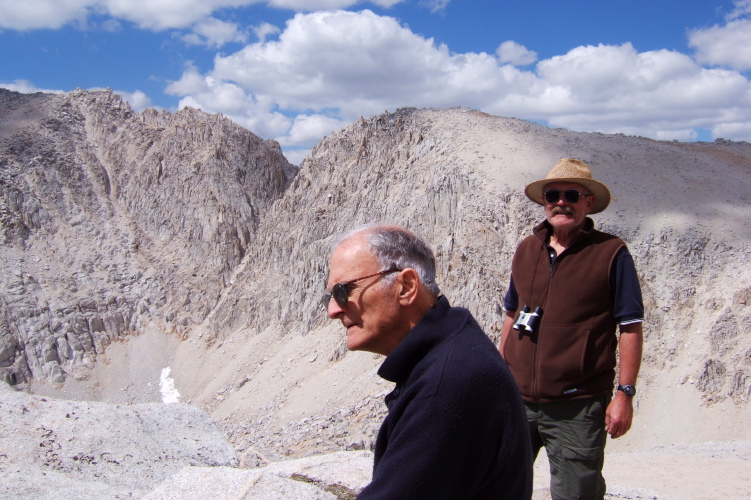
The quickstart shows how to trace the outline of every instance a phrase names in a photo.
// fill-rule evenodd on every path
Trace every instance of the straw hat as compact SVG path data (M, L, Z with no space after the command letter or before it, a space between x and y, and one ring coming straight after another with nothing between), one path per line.
M561 158L544 179L532 182L526 187L525 192L526 196L532 201L541 205L543 204L543 190L546 185L556 182L568 182L580 184L596 197L591 212L593 214L601 212L606 209L610 201L610 193L607 187L603 184L593 179L592 174L588 166L582 161L570 158Z

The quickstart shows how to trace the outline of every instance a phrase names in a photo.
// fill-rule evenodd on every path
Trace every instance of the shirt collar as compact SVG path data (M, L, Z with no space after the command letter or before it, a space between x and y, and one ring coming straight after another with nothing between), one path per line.
M543 220L542 222L533 228L533 233L546 244L549 242L552 231L552 227L547 220ZM583 228L579 233L570 246L571 246L583 240L592 234L594 230L594 221L588 217L585 220L585 224Z

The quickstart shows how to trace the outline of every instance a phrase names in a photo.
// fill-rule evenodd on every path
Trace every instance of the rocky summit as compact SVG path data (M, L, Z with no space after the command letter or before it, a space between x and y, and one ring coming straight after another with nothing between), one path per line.
M467 109L402 109L353 123L322 140L298 169L285 160L277 143L262 139L222 117L187 108L176 113L148 110L136 114L111 91L26 95L0 90L0 347L0 378L15 388L41 397L129 405L178 401L204 410L229 440L241 469L255 469L321 453L369 451L384 413L383 397L392 387L374 374L383 357L345 351L342 326L328 320L321 305L331 244L337 233L374 220L405 225L424 237L437 252L439 285L452 304L469 308L494 342L503 318L501 307L515 246L543 216L542 209L523 196L524 185L542 178L561 156L580 158L611 191L614 198L606 212L592 216L598 228L621 236L629 246L639 272L646 309L644 361L638 385L634 427L628 435L607 445L611 452L714 441L749 440L751 383L751 247L745 222L751 219L751 144L727 141L686 143L556 129ZM173 477L172 487L151 483L137 491L166 495L192 483L190 477L216 478L204 470ZM262 483L262 479L228 475L221 480ZM39 456L26 459L44 468ZM7 471L0 450L0 471ZM46 443L43 429L35 438Z
M0 320L0 378L15 386L38 378L62 385L68 377L83 379L110 343L142 331L145 318L159 322L171 334L182 335L209 314L256 235L258 224L273 202L280 198L298 170L285 160L277 143L262 140L226 119L187 109L175 114L150 110L137 114L110 92L87 93L80 91L64 95L19 94L0 89L0 258L3 266Z

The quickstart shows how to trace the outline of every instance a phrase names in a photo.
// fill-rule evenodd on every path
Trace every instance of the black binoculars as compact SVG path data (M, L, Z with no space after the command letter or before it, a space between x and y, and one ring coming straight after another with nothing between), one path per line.
M533 312L530 312L529 306L525 305L522 309L516 321L513 326L513 328L523 334L525 331L529 333L535 333L538 329L543 312L540 307L536 307Z

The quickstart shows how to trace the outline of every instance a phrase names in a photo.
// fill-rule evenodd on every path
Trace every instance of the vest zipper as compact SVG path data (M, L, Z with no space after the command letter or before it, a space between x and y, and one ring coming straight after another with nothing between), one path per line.
M537 333L538 337L538 341L534 350L532 387L533 397L535 401L539 401L539 391L537 385L537 375L539 370L538 363L538 355L542 338L541 334L542 328L542 320ZM546 308L546 304L548 296L548 292L551 285L555 267L558 263L559 255L556 256L555 262L553 262L551 256L548 252L547 248L547 244L544 243L544 251L549 261L549 273L547 289L545 293L544 302L541 306L543 310L543 316Z

